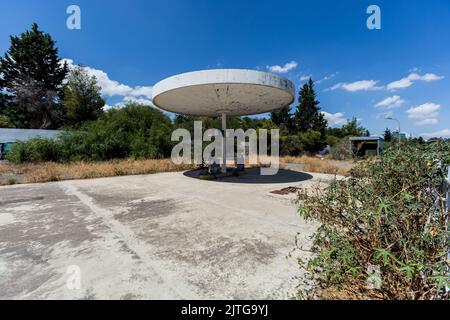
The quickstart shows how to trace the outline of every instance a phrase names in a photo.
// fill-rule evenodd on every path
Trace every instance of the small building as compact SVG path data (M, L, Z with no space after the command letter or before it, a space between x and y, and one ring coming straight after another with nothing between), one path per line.
M12 149L13 144L19 141L26 141L35 138L39 137L44 138L54 138L58 137L61 131L54 130L22 129L8 129L0 128L0 160L4 160L4 156L6 152Z
M371 136L369 137L354 137L350 138L350 153L353 157L358 158L363 157L380 156L384 149L384 138L380 136Z
M402 132L400 133L397 131L396 131L392 133L392 139L395 140L393 139L400 140L398 139L403 140L407 140L407 133Z

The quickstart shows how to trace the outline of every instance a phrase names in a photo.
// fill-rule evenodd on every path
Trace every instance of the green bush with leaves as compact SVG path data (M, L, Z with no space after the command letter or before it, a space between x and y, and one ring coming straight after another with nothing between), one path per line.
M17 142L14 146L12 150L6 154L6 158L10 161L14 163L37 162L41 162L56 161L60 159L62 155L62 150L60 144L57 140L51 139L38 138L34 138L25 142Z
M446 220L448 213L445 209L442 186L444 179L444 168L450 164L450 142L440 142L428 145L405 144L388 149L382 157L375 160L359 163L345 179L333 181L323 192L319 188L313 195L304 191L299 194L299 213L306 219L318 220L322 224L314 236L315 257L306 263L307 268L318 275L319 280L325 288L343 289L350 286L356 288L368 298L401 299L444 299L450 297L445 292L445 285L449 284L447 252L449 248L449 232ZM380 270L381 286L367 290L367 281L374 267Z
M7 155L7 159L14 163L51 161L58 162L81 161L98 161L127 158L164 158L170 156L172 147L171 136L173 125L170 119L160 111L150 107L137 104L129 104L123 108L110 110L97 120L84 123L79 129L66 131L57 140L45 139L35 139L25 142L17 143Z
M281 136L280 139L280 155L283 156L298 156L304 153L303 145L300 139L299 135L289 135L285 136Z
M317 152L321 150L326 146L323 142L322 134L318 131L312 130L313 129L309 129L305 132L299 133L299 139L300 143L305 151L308 152L313 153Z

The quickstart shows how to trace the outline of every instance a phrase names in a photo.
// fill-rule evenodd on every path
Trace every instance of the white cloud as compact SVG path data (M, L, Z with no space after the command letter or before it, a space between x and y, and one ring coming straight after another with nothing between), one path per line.
M151 99L141 98L143 97L139 98L139 97L137 98L133 96L126 96L125 98L124 96L123 102L128 103L128 102L133 103L137 103L154 107L154 105Z
M89 75L94 76L97 80L98 84L102 89L102 94L106 96L114 96L116 95L121 96L129 94L133 89L127 85L121 84L118 82L110 79L108 75L103 70L96 69L89 67L82 67L87 71ZM76 66L73 60L69 59L63 59L63 61L67 63L70 70Z
M327 121L328 121L329 126L333 127L345 125L347 122L347 121L344 117L344 113L339 112L334 114L333 114L326 112L322 112L322 113Z
M311 77L312 79L312 74L308 74L310 75L301 75L300 77L300 81L306 81L310 79Z
M88 73L96 78L99 85L102 89L102 94L109 96L116 96L114 95L122 96L130 93L134 89L124 84L122 84L114 80L109 79L108 75L104 71L87 67L83 67Z
M410 87L415 81L423 81L427 82L436 81L443 79L444 77L431 73L423 74L425 75L420 75L417 73L413 72L408 75L408 76L401 79L397 81L392 82L387 85L387 89L389 90L393 90Z
M379 90L383 88L382 87L376 86L378 82L379 81L371 80L360 80L362 81L358 81L350 83L339 83L335 85L328 89L326 90L330 90L343 89L350 92L363 91L375 90Z
M416 107L407 110L408 118L416 120L415 125L433 125L438 123L437 119L439 115L438 109L442 106L429 102Z
M426 74L422 76L419 76L418 80L421 80L426 82L442 80L444 78L443 76L439 76L435 74L429 73Z
M436 132L428 133L422 133L421 136L423 136L425 138L439 137L446 138L450 137L450 129L447 128Z
M407 112L409 118L412 119L419 119L434 118L438 116L438 112L436 112L440 109L440 105L429 102L413 108L408 109Z
M149 98L147 99L152 99L152 87L150 86L137 86L131 91L130 95L136 97L143 96Z
M415 122L415 124L420 126L427 125L434 125L438 123L438 119L434 118L428 118L430 119L425 119Z
M339 74L339 72L334 72L336 73L333 73L329 75L328 75L321 79L315 82L318 84L319 84L325 81L329 80L333 78Z
M98 85L101 87L102 95L107 97L120 96L124 97L123 102L137 102L153 106L152 101L152 86L141 86L131 87L125 84L120 83L117 81L110 79L107 73L101 70L89 67L85 66L87 67L83 67L89 75L94 76L97 80ZM72 59L63 59L62 61L67 63L67 64L70 69L76 66ZM112 106L107 106L107 108L112 108Z
M400 98L400 96L394 95L396 96L389 97L381 101L374 106L377 108L383 108L390 109L399 107L406 101Z
M392 117L394 113L391 111L386 111L388 112L380 113L376 116L379 118L387 119L386 118Z
M296 61L292 61L287 63L283 66L276 65L272 66L267 66L267 69L271 71L271 72L284 74L294 69L298 66L298 63Z

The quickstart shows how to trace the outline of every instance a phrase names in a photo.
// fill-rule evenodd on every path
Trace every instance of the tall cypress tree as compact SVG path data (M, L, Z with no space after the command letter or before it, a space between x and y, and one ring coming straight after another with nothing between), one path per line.
M62 106L59 102L63 96L62 83L68 71L67 65L61 63L55 43L50 35L39 30L38 26L35 22L30 29L18 36L10 36L11 45L4 57L0 57L0 90L5 90L12 98L12 105L17 116L17 121L21 121L23 127L42 128L56 127L58 120L62 118Z
M327 121L324 117L324 115L320 112L321 108L319 106L320 102L316 98L316 94L314 88L314 83L312 79L308 79L310 80L301 88L300 93L299 100L299 104L295 113L294 119L296 130L299 132L305 132L309 130L313 130L321 133L324 139L325 137L327 125Z
M271 113L271 119L273 123L281 129L283 129L289 133L292 129L293 125L292 116L290 112L290 106L287 106L287 107L273 111Z

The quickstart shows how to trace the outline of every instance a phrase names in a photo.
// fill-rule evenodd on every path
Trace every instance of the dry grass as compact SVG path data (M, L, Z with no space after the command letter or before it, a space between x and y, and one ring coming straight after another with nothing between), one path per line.
M54 181L77 179L86 179L117 176L130 175L149 174L161 172L169 172L186 170L194 168L190 165L176 165L169 159L162 159L160 160L129 160L98 162L78 162L66 164L54 163L29 164L15 165L6 163L0 164L0 185L7 185L29 183L40 183Z
M336 288L330 287L323 289L318 287L309 294L307 298L315 300L382 300L386 299L379 291L367 288L367 283L355 280L355 281L344 284L342 288L338 289Z
M7 185L29 183L41 183L55 181L77 179L86 179L130 175L149 174L161 172L168 172L188 170L196 167L193 165L176 165L169 159L162 159L158 160L123 160L100 162L78 162L65 164L57 163L24 164L18 165L3 163L0 164L0 185ZM280 163L299 163L305 165L305 171L310 172L337 174L346 174L352 167L352 163L343 163L339 161L303 156L301 157L284 157L280 158Z
M304 170L308 172L322 173L333 174L345 175L350 171L354 164L350 161L340 161L317 157L307 156L293 157L287 156L280 158L280 163L291 163L304 164L305 168Z

